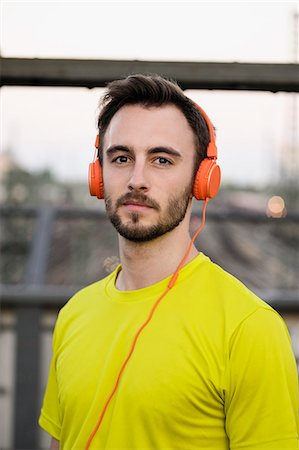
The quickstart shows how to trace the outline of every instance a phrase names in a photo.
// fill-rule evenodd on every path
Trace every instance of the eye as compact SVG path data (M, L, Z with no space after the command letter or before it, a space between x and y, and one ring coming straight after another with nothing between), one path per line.
M170 165L172 164L171 161L170 162L167 158L163 157L159 157L155 160L157 161L159 165Z
M128 157L124 155L119 155L121 156L118 156L112 160L113 163L120 164L127 163L128 161Z

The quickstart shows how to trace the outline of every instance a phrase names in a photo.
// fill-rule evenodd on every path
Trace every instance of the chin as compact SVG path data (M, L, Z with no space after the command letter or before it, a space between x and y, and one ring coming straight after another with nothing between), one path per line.
M114 225L118 233L125 239L132 242L139 243L150 242L163 236L169 233L179 226L183 219L171 222L159 222L156 224L147 226L139 224L137 226L119 223Z

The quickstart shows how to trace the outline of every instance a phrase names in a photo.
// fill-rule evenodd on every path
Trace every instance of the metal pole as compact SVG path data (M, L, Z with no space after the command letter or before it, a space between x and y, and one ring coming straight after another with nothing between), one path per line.
M38 414L39 370L40 316L41 307L37 304L33 306L20 305L16 310L17 322L16 376L15 389L14 428L14 450L21 449L32 450L38 448L37 418ZM53 224L54 218L54 213L53 209L43 209L39 212L36 222L31 247L25 279L25 284L30 286L34 290L39 288L43 285L45 278Z

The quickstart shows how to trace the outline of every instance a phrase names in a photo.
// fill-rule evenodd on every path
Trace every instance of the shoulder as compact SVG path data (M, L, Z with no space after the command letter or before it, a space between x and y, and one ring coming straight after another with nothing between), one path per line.
M265 301L260 298L244 284L234 276L226 271L206 257L202 263L189 279L189 286L194 294L192 302L195 307L199 308L199 312L209 319L211 323L218 323L225 333L227 339L229 339L247 318L249 323L255 320L255 316L257 321L256 325L265 323L265 326L269 326L273 323L283 323L282 319L276 311Z
M56 325L56 328L60 328L77 319L84 321L84 317L92 315L96 309L98 309L99 305L106 301L106 287L110 281L114 279L118 269L117 269L106 277L87 286L81 289L73 295L61 309L59 313Z
M211 286L213 286L214 291L223 298L228 298L232 300L236 297L240 302L241 298L244 302L248 302L253 305L258 306L266 306L267 304L261 299L250 289L240 280L230 273L225 270L221 267L207 258L207 261L203 268L205 272L205 278L207 283Z
M206 290L214 299L218 303L218 307L222 306L229 309L233 313L234 311L239 313L241 316L249 314L260 308L274 311L273 308L250 289L241 281L218 265L214 263L208 258L207 259L206 264L203 265L203 269L202 280Z
M268 350L276 348L277 350L282 351L287 347L291 348L291 341L288 329L282 317L276 311L271 308L265 308L259 307L241 321L235 329L230 341L230 347L232 350L243 345L246 347L246 351L250 351L256 348L260 352L265 351L265 356L273 354L273 352L268 354Z
M218 310L225 318L225 325L228 331L227 340L227 344L231 351L238 348L240 352L240 358L244 357L244 348L248 352L258 352L266 358L270 354L279 354L283 356L287 348L288 358L294 359L291 350L291 341L287 327L283 319L278 312L244 285L241 281L215 264L211 263L210 267L211 273L211 277L214 281L214 289L216 293L216 299L214 300L217 304Z

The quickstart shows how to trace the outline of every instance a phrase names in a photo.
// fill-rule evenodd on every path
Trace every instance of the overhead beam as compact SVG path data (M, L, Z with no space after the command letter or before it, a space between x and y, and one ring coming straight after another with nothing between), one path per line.
M299 64L251 63L192 62L107 60L42 59L15 58L0 58L1 68L1 85L52 86L71 86L92 88L97 87L104 87L109 81L121 78L134 73L156 73L176 80L183 89L203 89L242 90L299 92Z

